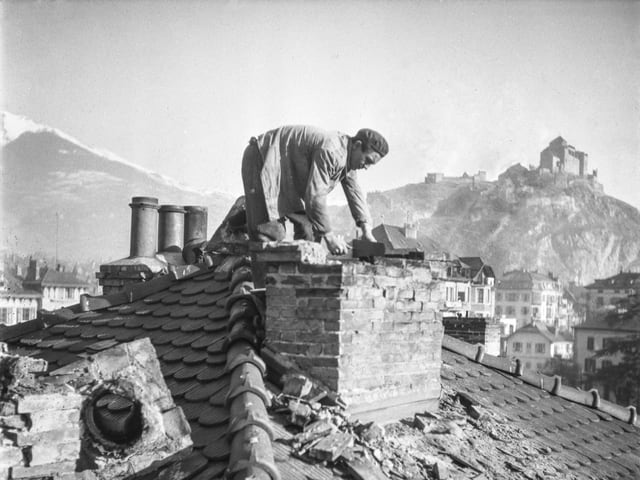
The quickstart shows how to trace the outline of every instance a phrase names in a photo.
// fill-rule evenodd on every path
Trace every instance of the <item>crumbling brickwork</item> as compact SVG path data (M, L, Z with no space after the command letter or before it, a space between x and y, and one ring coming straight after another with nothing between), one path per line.
M446 334L471 344L479 344L483 345L485 353L496 356L500 356L500 324L495 320L488 318L444 318L443 323Z
M146 469L154 462L163 460L191 446L190 429L181 409L176 407L163 379L155 351L147 338L110 348L46 375L47 363L42 360L0 353L0 480L29 479L118 479Z
M302 242L294 246L269 246L253 255L255 260L266 262L266 337L269 345L298 364L301 368L340 394L354 413L395 407L395 415L401 415L400 405L419 402L434 409L440 390L440 358L443 330L439 308L441 297L439 284L432 279L428 266L418 261L380 259L374 264L351 260L330 263L317 261L323 257L314 253L318 245ZM312 259L315 263L307 263L302 259Z

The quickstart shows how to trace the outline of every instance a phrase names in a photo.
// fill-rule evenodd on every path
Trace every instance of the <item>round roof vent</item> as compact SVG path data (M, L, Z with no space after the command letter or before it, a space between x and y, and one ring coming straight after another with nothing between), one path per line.
M98 393L88 407L87 422L91 431L104 446L121 448L133 444L141 437L143 425L140 404L124 395L106 390Z

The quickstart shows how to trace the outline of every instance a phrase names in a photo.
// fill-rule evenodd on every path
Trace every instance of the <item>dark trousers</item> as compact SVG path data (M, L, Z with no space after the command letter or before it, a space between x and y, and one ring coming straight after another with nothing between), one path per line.
M314 240L314 237L311 224L304 212L298 212L287 215L275 221L270 221L266 205L264 192L260 176L264 162L256 141L252 139L244 151L241 170L242 174L246 208L247 228L250 239L256 241L279 241L284 239L286 235L285 224L285 217L293 223L294 229L294 239Z

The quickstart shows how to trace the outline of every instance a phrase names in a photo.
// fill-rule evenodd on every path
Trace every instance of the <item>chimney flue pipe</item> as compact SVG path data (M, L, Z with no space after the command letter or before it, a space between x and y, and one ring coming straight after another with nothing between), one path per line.
M185 218L184 241L185 246L190 243L195 243L207 241L207 229L208 211L207 207L199 206L185 206L186 213Z
M130 257L153 257L156 252L157 226L158 210L158 199L153 197L132 197L132 202L128 205L132 208L131 225L130 250Z
M184 233L185 217L185 208L175 205L162 205L159 209L158 249L159 252L181 252Z

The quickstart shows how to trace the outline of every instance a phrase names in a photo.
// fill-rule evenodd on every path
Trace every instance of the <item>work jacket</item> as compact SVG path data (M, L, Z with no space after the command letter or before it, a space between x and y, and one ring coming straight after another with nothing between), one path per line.
M277 220L289 214L304 211L318 234L330 233L331 229L326 199L337 183L341 183L352 215L357 225L370 222L370 216L364 195L357 181L356 170L348 170L348 159L350 140L349 136L336 132L328 132L314 127L304 126L286 126L266 132L256 139L264 162L260 176L265 197L269 220Z

